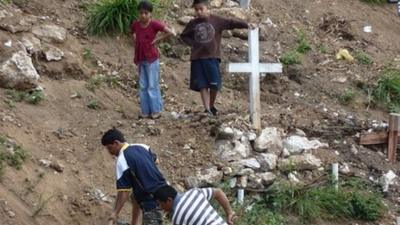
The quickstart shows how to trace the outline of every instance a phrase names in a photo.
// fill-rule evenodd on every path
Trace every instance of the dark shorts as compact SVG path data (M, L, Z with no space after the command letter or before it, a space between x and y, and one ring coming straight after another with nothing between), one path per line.
M219 90L221 87L222 81L221 83L220 67L219 69L220 60L215 58L211 58L209 59L199 59L191 61L191 70L190 85L190 89L194 91L199 91L202 89L211 88L209 89Z

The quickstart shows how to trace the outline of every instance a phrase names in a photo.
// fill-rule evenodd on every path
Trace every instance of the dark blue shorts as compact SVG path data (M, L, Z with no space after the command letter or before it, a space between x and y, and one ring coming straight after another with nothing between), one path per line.
M210 58L208 59L199 59L191 61L191 70L190 85L190 89L194 91L199 91L202 89L207 89L220 90L222 82L221 81L220 70L219 65L221 60L214 58Z

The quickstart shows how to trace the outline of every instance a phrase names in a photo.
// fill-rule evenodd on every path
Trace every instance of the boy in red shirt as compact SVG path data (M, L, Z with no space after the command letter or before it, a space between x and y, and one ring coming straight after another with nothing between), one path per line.
M196 18L190 21L181 34L181 39L191 47L191 66L190 89L195 91L199 91L205 108L205 112L211 115L217 115L218 110L214 106L218 91L221 87L221 83L220 70L219 66L221 55L220 49L222 32L224 30L229 30L239 28L251 28L256 27L252 24L249 24L243 21L225 18L216 15L210 14L207 0L194 0L193 7L196 13Z
M131 26L135 48L134 61L139 70L139 84L140 88L139 92L141 111L139 118L149 118L158 119L163 108L163 103L160 90L159 79L160 64L159 63L159 53L156 47L158 43L174 34L166 25L159 21L152 19L151 14L153 10L153 7L151 3L147 1L142 1L138 4L139 16L138 20L133 22ZM157 36L157 32L163 32L164 34L158 37Z

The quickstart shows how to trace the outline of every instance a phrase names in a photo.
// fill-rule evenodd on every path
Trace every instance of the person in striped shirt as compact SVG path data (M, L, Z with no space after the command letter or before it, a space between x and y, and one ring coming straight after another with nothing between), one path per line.
M167 185L158 189L154 194L154 198L158 201L160 208L170 215L173 225L233 225L233 221L234 213L228 199L225 194L221 189L211 188L193 188L184 193L179 193L172 187ZM212 206L210 203L210 199L215 199L224 209L226 216L226 223L223 219Z

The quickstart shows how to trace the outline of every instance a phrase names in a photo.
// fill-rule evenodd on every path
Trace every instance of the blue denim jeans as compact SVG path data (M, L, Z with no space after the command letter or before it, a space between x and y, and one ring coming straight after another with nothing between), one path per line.
M158 59L151 63L147 62L139 62L139 88L140 88L139 92L141 111L142 115L149 115L162 112L163 107L163 103L161 95L160 87L159 82L159 77L160 65Z

